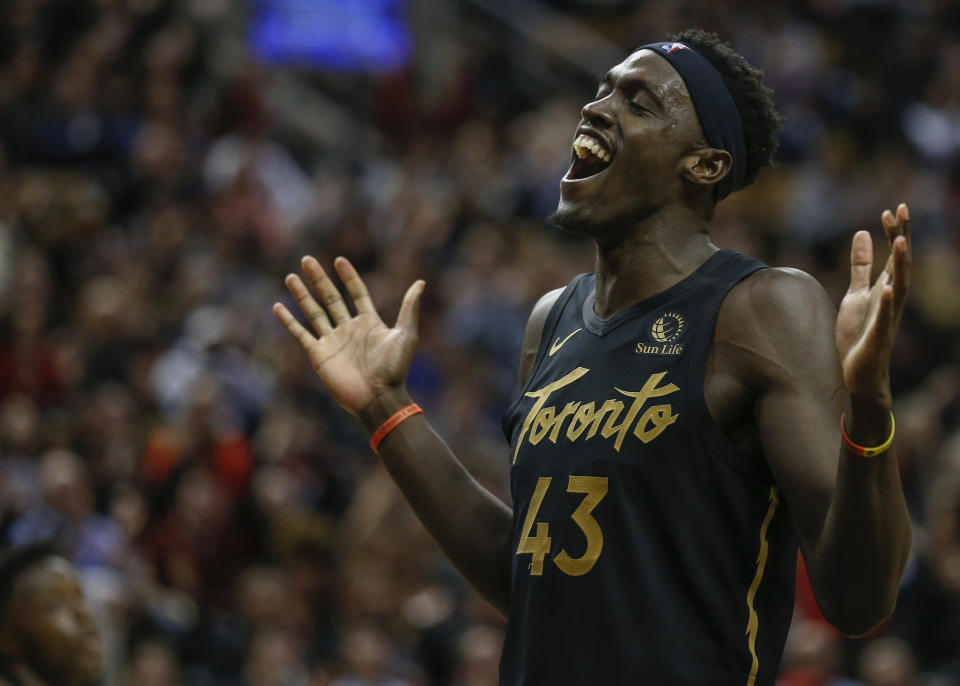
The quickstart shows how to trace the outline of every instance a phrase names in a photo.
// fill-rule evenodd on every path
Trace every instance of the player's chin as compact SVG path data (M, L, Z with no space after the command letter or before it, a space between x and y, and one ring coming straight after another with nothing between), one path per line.
M561 231L572 235L593 237L614 219L616 202L610 197L610 187L597 184L571 184L561 183L561 191L557 209L549 219L554 226Z
M592 234L591 229L596 223L591 218L590 207L584 207L581 203L570 202L561 197L557 210L547 219L555 228L564 233L577 236L588 236Z

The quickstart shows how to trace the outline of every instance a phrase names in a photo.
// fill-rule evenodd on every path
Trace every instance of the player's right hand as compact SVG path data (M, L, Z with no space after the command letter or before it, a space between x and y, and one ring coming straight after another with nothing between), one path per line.
M403 385L416 348L419 304L426 283L420 279L411 285L404 296L394 328L388 328L377 312L362 280L348 260L339 256L334 262L335 269L353 300L357 314L351 315L339 291L315 258L308 256L301 259L302 270L316 288L322 307L298 275L290 273L285 279L285 284L316 332L316 336L299 323L282 303L274 303L273 313L308 354L311 363L324 385L338 403L353 414L358 414L384 393Z

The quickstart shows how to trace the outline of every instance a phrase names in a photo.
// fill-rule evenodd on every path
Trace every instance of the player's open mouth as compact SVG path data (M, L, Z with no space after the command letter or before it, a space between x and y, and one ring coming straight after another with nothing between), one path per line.
M613 155L605 142L587 134L579 134L573 144L573 158L571 167L565 176L565 180L579 180L593 176L603 171L610 165Z

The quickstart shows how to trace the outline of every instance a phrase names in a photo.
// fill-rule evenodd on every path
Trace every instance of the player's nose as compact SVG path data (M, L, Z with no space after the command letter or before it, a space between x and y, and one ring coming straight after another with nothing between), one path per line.
M592 101L583 106L581 113L584 122L602 128L612 127L614 123L613 117L608 110L608 98L610 97Z

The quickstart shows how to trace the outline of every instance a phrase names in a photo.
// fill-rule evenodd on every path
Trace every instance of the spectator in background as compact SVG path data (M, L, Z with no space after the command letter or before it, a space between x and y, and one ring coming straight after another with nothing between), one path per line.
M121 527L111 518L97 513L94 508L94 496L85 463L75 453L61 449L52 449L40 458L39 480L43 500L18 518L11 528L9 536L12 543L20 545L56 537L67 545L70 557L80 567L97 567L120 568L128 555L128 543Z
M72 565L48 543L36 543L25 547L9 550L0 562L0 683L4 686L92 686L98 682L101 670L101 646L99 636Z
M159 640L150 639L142 642L135 649L132 657L127 683L138 686L182 686L176 653L170 646Z
M382 632L372 627L359 625L351 627L344 633L341 648L342 674L334 680L332 686L416 686L416 682L399 676L400 669L390 642Z
M919 686L915 657L910 646L900 639L892 638L881 638L869 644L861 654L859 662L859 674L864 686Z
M496 686L499 682L499 661L503 640L503 632L499 629L491 626L475 625L469 627L459 638L457 642L456 660L452 685L457 686Z

